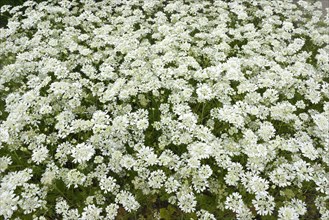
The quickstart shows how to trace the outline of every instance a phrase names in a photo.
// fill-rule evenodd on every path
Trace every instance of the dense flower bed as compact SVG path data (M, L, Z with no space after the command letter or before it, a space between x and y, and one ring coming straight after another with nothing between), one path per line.
M289 0L241 0L233 1L211 0L206 1L182 0L108 0L96 2L89 0L51 0L39 4L29 1L18 7L2 6L1 13L10 17L7 27L0 30L0 218L11 219L213 219L329 219L329 33L329 18L321 13L321 3L312 4L302 1L296 4Z

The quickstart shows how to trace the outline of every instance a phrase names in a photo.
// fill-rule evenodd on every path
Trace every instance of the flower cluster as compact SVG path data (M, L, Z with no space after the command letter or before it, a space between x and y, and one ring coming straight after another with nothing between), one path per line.
M235 1L213 0L198 1L188 0L118 0L114 1L74 0L50 0L39 3L27 1L19 7L3 6L0 12L10 18L6 27L0 30L0 218L9 219L92 219L114 219L118 216L138 216L144 218L149 206L158 210L151 218L175 219L179 215L185 219L260 219L264 216L275 219L329 219L329 13L322 13L321 3L310 4L306 1L278 0L239 0Z

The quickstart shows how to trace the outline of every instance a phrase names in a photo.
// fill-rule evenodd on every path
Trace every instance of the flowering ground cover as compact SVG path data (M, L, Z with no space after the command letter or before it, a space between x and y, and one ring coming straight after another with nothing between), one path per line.
M262 219L266 220L329 219L329 16L321 11L321 3L311 4L302 0L296 4L289 0L240 0L234 1L212 0L201 1L189 0L106 0L102 1L82 0L51 0L43 2L26 1L22 6L1 6L1 15L9 18L7 26L0 30L0 219L166 219L228 219Z

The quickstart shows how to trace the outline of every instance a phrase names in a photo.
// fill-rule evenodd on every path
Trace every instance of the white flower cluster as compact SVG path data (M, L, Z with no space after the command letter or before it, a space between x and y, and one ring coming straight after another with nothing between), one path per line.
M159 208L176 207L178 213L197 219L259 219L265 216L281 219L329 219L329 13L321 13L321 3L311 4L306 1L278 0L239 0L235 1L213 0L197 1L169 0L115 0L50 0L40 3L29 1L18 7L3 6L0 13L10 17L7 26L0 30L0 218L9 219L114 219L118 216L142 214L149 197Z

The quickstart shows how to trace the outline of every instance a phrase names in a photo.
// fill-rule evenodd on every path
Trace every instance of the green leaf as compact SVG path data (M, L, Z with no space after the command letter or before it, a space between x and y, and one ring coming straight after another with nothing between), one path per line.
M294 192L290 189L286 189L285 191L284 189L284 195L289 199L294 198L292 197L296 197L295 196Z
M165 220L169 220L172 219L173 213L174 215L175 209L171 206L170 205L166 208L161 208L160 211L160 217Z

